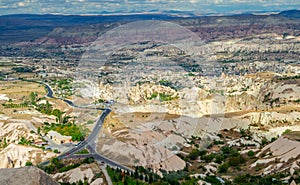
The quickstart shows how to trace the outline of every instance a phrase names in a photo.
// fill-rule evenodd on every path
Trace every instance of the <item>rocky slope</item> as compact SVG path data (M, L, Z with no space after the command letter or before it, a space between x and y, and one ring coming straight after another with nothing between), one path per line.
M295 171L300 169L299 162L300 164L300 149L299 134L300 132L295 132L285 135L282 136L272 143L264 147L264 148L255 156L259 158L256 162L251 165L251 169L259 165L264 167L262 173L264 175L276 173L284 171L288 171L293 176ZM290 135L291 137L288 136Z
M19 184L28 185L59 185L59 183L55 182L50 176L41 170L36 167L21 167L23 168L5 169L0 169L0 184L5 185L21 185Z
M1 162L0 164L0 168L16 168L20 167L25 166L25 163L29 161L33 163L33 164L37 164L41 162L45 161L57 155L53 153L48 151L43 151L42 149L26 146L14 144L13 143L9 145L6 148L1 151L0 152L0 158Z
M59 173L52 175L53 179L54 179L58 182L63 182L76 183L80 181L81 180L82 182L86 181L89 183L91 183L95 181L100 184L103 184L103 179L101 178L94 179L96 173L100 173L101 172L97 164L91 163L93 164L83 164L80 166L76 168L65 172Z

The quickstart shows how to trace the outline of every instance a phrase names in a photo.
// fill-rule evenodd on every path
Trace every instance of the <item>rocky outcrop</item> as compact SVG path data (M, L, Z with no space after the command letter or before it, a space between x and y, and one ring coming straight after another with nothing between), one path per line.
M26 167L10 169L0 169L0 184L3 185L21 185L19 184L26 185L59 185L59 183L55 182L50 176L41 170L36 167L32 166L30 167Z
M264 148L255 156L261 158L251 165L251 169L257 166L258 165L264 165L265 167L261 173L265 175L283 171L288 171L292 176L295 171L295 170L300 169L299 163L300 161L300 142L296 140L292 140L284 136L282 136L272 143L264 147Z
M32 133L29 132L34 129L36 128L29 122L31 121L23 120L14 120L10 119L9 122L10 123L4 122L0 122L0 129L1 127L0 134L0 138L5 138L6 142L9 143L17 142L23 137L28 140L37 139L38 137L36 134Z
M85 180L89 183L92 183L92 181L96 173L100 173L100 169L99 168L96 164L92 163L93 164L83 164L80 166L76 168L65 172L54 174L53 177L56 181L61 182L63 182L76 183L80 181L84 182ZM97 180L97 182L101 182L102 181L101 185L103 183L103 179L102 180L101 179L101 178Z
M5 149L0 152L0 159L1 163L0 164L0 168L16 168L24 166L26 162L32 162L33 164L37 164L43 161L45 161L55 156L57 154L51 153L53 152L43 151L42 149L26 146L14 144L9 144Z

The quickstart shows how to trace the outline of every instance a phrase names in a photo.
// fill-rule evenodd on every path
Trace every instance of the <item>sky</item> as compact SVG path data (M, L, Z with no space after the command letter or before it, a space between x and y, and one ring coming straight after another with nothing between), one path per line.
M231 14L251 12L261 12L266 11L270 12L275 11L279 11L291 9L300 9L300 0L0 0L0 15L13 14L21 14L25 13L34 14L46 14L50 13L61 14L101 14L110 12L111 13L129 13L152 12L182 11L200 15L213 14Z

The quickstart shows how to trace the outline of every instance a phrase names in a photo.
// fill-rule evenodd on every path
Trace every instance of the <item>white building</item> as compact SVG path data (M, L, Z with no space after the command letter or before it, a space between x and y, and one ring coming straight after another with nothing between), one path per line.
M72 142L72 137L70 136L66 136L62 135L55 131L51 131L53 130L49 131L47 135L48 135L48 137L56 143L59 144L68 143Z

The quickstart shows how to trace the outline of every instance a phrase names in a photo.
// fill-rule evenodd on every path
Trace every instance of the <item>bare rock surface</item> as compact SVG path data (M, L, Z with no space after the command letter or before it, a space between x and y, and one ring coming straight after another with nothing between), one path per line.
M41 170L36 167L30 166L32 167L27 167L8 169L0 169L0 184L3 185L21 185L19 184L26 185L59 185L59 183L55 182L50 176Z

